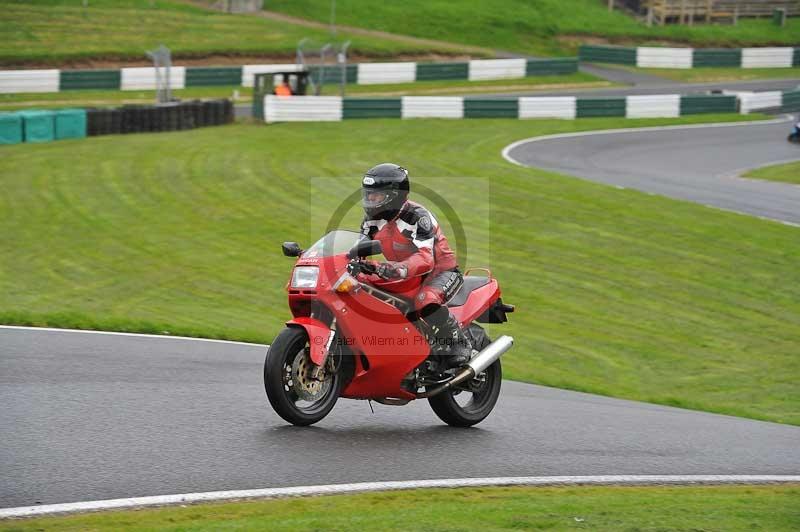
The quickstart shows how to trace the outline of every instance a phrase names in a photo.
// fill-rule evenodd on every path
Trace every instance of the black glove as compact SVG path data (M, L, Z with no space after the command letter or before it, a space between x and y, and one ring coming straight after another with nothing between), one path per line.
M407 275L407 268L404 266L400 266L395 263L389 262L383 262L376 265L376 274L380 277L387 280L392 279L405 278Z

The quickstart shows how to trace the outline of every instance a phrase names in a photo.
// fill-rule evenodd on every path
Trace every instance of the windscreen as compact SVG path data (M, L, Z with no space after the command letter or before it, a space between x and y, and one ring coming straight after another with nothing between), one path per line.
M355 244L366 237L360 233L347 230L335 230L325 235L302 254L302 258L326 257L348 252Z

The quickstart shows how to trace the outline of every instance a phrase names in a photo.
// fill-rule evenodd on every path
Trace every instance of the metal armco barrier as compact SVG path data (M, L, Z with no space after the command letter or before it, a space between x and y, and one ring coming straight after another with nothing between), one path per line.
M788 68L800 66L800 47L769 47L730 49L708 49L653 47L630 47L582 45L579 51L579 59L583 62L590 62L620 64L649 68L665 68L688 69L698 67L780 68Z
M480 60L465 62L424 63L408 62L382 63L362 63L347 65L345 70L346 82L360 84L410 83L418 81L441 80L485 80L571 74L578 71L578 58L556 58L552 59L514 59ZM154 67L135 67L131 68L90 70L18 70L0 71L0 93L51 92L83 89L106 90L154 90L156 86L156 76ZM212 86L237 86L252 87L255 74L262 73L294 71L300 68L297 64L261 64L226 67L195 67L173 66L170 70L170 81L173 88ZM324 83L340 83L342 75L341 66L324 67ZM310 69L316 78L321 67L313 65Z
M334 96L313 96L279 97L267 94L264 101L266 123L294 121L334 121L357 118L433 118L456 119L487 118L537 119L546 118L570 119L596 117L643 118L673 118L685 115L769 111L793 112L800 109L800 91L759 93L688 95L669 94L657 95L633 95L625 97L562 97L554 96L506 98L409 96L394 98L342 98Z

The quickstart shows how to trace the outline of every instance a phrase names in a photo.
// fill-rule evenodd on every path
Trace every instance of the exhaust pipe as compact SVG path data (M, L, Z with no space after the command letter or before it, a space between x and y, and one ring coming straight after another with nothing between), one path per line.
M439 394L455 386L471 379L483 372L513 346L513 338L507 335L503 335L482 350L469 361L465 367L450 380L430 390L417 394L416 398L428 398Z

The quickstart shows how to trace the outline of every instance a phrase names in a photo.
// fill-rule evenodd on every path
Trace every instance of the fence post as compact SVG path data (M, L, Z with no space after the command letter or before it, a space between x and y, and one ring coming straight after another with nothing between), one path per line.
M614 0L608 0L608 12L613 11L614 7Z

